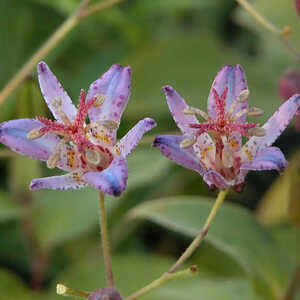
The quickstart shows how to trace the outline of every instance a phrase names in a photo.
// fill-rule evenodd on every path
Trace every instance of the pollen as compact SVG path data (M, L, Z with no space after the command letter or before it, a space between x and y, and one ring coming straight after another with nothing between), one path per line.
M75 164L75 151L72 149L70 149L67 154L67 162L68 166L71 166L69 167L74 168Z
M246 149L244 151L246 154L250 162L252 159L252 155L250 151Z
M209 146L204 149L203 149L201 153L203 161L205 158L206 160L207 152L213 150L213 146L211 145Z
M232 148L236 148L238 146L238 142L234 139L231 139L229 142L230 147Z

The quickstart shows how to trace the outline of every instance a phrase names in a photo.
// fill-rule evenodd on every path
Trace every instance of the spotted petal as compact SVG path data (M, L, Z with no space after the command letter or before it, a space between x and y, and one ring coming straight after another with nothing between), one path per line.
M246 143L244 147L245 151L249 150L253 157L258 151L273 144L273 143L287 126L296 113L300 106L300 94L298 94L293 96L288 100L282 104L269 120L265 123L263 127L266 131L266 135L262 137L253 137Z
M83 175L82 178L94 187L98 189L104 193L109 194L115 196L119 196L126 188L127 181L128 175L128 166L126 161L124 157L120 155L115 158L112 162L108 168L101 172L89 172Z
M89 112L89 117L92 122L96 122L102 120L113 120L119 123L122 114L127 104L130 94L131 70L129 66L125 67L116 64L114 65L96 81L92 83L89 89L87 97L87 101L96 95L96 94L105 95L105 99L104 103L101 107L95 108L92 107Z
M145 133L150 130L154 127L156 126L156 124L154 120L150 118L144 118L146 119L140 121L122 138L117 145L118 148L123 156L126 157L130 154L137 145Z
M199 124L198 120L197 119L194 115L185 115L183 112L184 109L188 108L188 106L182 97L170 86L164 86L163 89L165 93L167 101L170 111L173 116L174 120L178 127L182 132L183 134L187 134L195 132L195 130L190 128L189 125L193 123L194 124Z
M270 170L275 169L273 170L283 171L287 165L288 163L280 149L276 147L268 147L263 149L258 152L254 159L247 163L242 164L241 167L242 170Z
M227 181L222 175L217 172L213 170L208 170L210 171L205 172L203 176L203 180L208 184L210 188L215 188L215 187L222 190L227 188L231 186L232 184Z
M157 136L154 141L153 144L154 147L158 147L162 153L164 155L171 160L182 166L193 170L197 172L202 175L205 172L203 167L197 158L196 154L194 152L192 147L185 149L180 148L180 144L185 137L181 136L171 135L163 135L161 136Z
M30 189L33 190L47 189L58 190L79 189L86 187L88 184L79 178L77 174L75 173L69 173L64 175L58 176L47 177L41 178L33 179L30 184Z
M54 107L52 103L55 98L60 98L62 101L62 109L70 121L74 121L77 111L76 107L73 105L72 101L69 96L53 73L51 71L45 62L40 62L37 67L38 75L39 82L41 91L46 102L49 108L56 120L63 122L60 114L58 113L57 108Z
M234 66L226 65L219 72L215 78L209 95L208 102L208 111L210 116L215 119L216 117L216 108L215 101L212 89L215 89L220 96L227 87L228 91L226 99L226 108L227 110L232 103L240 94L244 90L248 88L245 75L243 70L241 66L239 65ZM248 108L248 100L238 104L234 111L235 113L240 111L240 110ZM239 122L245 122L247 116L245 115L238 119Z

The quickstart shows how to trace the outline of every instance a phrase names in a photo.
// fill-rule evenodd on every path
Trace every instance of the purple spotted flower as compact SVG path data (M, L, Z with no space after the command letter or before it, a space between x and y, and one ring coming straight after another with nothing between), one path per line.
M131 74L130 67L123 67L119 65L114 65L101 77L92 83L87 94L82 89L80 95L80 102L77 109L57 79L45 63L41 62L37 67L40 86L44 98L56 121L52 121L41 117L34 119L23 119L13 120L0 124L0 142L6 145L18 153L37 159L46 161L49 168L57 167L69 173L65 175L33 179L29 187L34 190L43 189L54 189L59 190L83 188L89 184L103 192L111 195L118 196L125 190L128 176L127 156L137 145L142 136L156 125L153 119L147 118L138 122L118 143L116 139L116 134L120 119L130 95L130 80ZM88 116L90 122L85 122Z
M300 94L295 95L285 102L263 126L259 127L257 123L246 123L247 116L260 116L263 112L259 108L248 108L248 97L249 93L244 73L241 66L227 66L223 67L217 75L211 89L208 100L208 114L196 108L190 107L171 86L165 86L164 89L169 107L175 121L183 135L164 135L155 137L154 146L159 148L165 156L183 166L199 173L210 188L224 189L231 186L238 191L244 184L245 176L249 170L269 170L273 169L281 171L286 167L287 161L279 148L270 146L287 126L300 106ZM201 124L195 116L200 115L205 121ZM242 136L249 140L242 146Z

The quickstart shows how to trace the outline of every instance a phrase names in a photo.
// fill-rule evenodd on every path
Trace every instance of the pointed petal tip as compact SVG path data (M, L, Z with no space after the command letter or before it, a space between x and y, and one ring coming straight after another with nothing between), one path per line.
M37 68L38 72L44 72L48 69L49 69L48 65L43 61L42 61L38 63Z
M149 130L157 126L157 124L154 119L148 117L143 120L147 123L147 124L149 128Z
M171 86L167 85L163 86L162 88L166 94L171 94L175 91L174 90Z
M33 179L30 183L29 189L32 190L39 190L40 188L40 184L38 183L40 183L38 179Z

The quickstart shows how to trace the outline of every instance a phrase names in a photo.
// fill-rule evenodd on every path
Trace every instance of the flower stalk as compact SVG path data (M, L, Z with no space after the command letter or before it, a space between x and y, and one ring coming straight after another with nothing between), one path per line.
M7 84L0 93L0 105L4 102L13 91L21 84L36 65L40 61L53 49L61 42L66 35L70 33L73 28L81 21L87 17L106 8L118 3L123 0L109 0L102 2L99 4L90 5L90 6L87 5L89 1L83 0L76 11L67 18L66 20L50 37L33 55L25 64L21 69Z
M108 237L107 226L107 222L105 208L105 199L104 194L103 192L99 192L99 206L100 226L101 234L102 248L105 267L108 286L113 287L114 285L114 280L111 263L110 251L110 247Z
M170 281L171 281L188 277L197 274L198 271L197 266L191 266L190 268L180 271L174 273L170 273L166 272L162 276L155 280L151 283L133 294L124 299L127 300L132 300L137 299L153 290L154 289L159 287L164 284L165 284Z
M228 188L224 190L220 190L217 198L208 216L202 229L190 245L180 257L173 266L169 269L168 273L172 274L173 273L192 255L206 236L218 210L226 197L227 194L229 190L229 188Z

